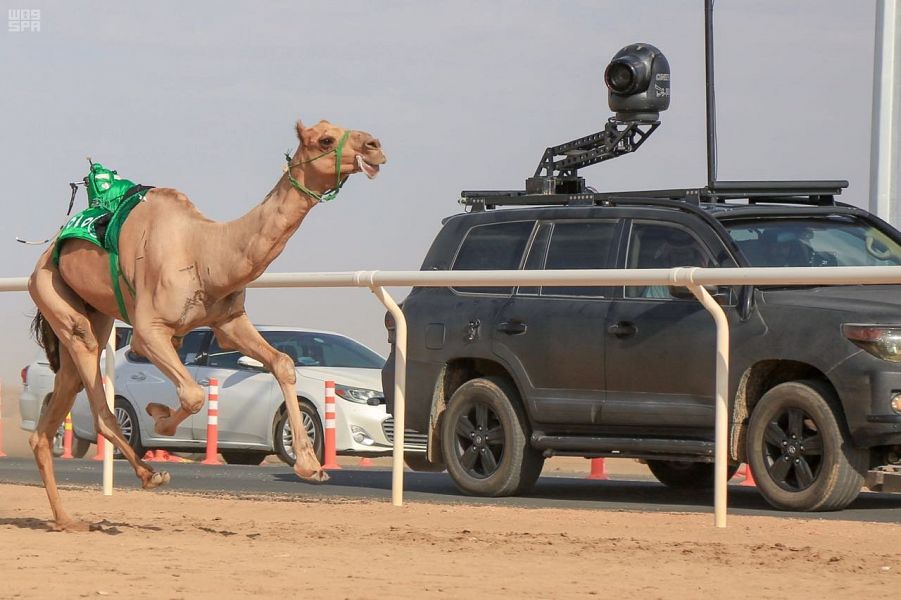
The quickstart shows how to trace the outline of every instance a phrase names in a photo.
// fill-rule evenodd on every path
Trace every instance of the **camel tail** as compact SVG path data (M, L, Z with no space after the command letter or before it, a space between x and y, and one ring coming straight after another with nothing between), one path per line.
M60 365L59 339L39 310L37 310L31 326L32 333L36 341L44 350L51 369L54 373L58 372Z

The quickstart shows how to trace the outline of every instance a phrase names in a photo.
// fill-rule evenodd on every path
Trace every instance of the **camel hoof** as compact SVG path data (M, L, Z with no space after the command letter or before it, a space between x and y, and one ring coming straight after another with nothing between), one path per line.
M168 472L164 471L157 472L154 472L148 480L143 484L144 489L153 489L168 484L171 478Z
M159 435L170 436L174 435L176 427L167 423L172 415L171 409L167 406L157 403L149 403L145 409L148 415L152 417L155 423L154 428L155 432Z
M93 524L85 521L71 519L69 520L55 522L52 527L52 531L71 533L78 533L91 531L97 529Z
M315 470L304 470L295 466L294 472L297 476L306 481L317 483L324 483L330 479L328 473L320 468Z

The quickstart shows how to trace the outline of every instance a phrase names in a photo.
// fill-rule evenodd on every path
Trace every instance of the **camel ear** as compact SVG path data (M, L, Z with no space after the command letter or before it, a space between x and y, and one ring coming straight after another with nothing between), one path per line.
M303 140L303 132L304 132L306 128L300 119L296 123L296 130L298 138L301 142L302 144Z

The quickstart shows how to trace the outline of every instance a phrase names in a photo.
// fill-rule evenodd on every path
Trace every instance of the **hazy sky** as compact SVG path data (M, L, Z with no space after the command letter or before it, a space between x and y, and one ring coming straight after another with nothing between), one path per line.
M40 33L2 33L0 113L4 118L0 149L5 217L0 223L0 278L28 275L41 249L16 243L15 236L43 240L63 222L71 182L85 176L87 154L136 182L181 189L210 219L233 219L260 201L281 174L284 151L295 147L294 120L329 120L346 127L370 131L381 139L389 161L376 181L353 177L335 202L314 208L270 272L417 269L443 217L457 212L460 189L518 188L534 170L545 147L600 130L609 115L602 75L607 62L620 47L640 40L660 47L672 68L672 103L655 135L635 154L583 170L589 184L603 191L703 185L706 181L702 0L660 0L501 2L493 1L189 2L58 2L21 0L3 7L40 9ZM852 184L842 200L867 207L875 0L720 0L716 5L719 179L845 178ZM250 290L247 312L255 322L324 328L350 334L384 354L383 307L366 290ZM6 328L0 344L0 377L17 386L19 369L38 353L27 333L33 307L26 293L0 293L0 317Z

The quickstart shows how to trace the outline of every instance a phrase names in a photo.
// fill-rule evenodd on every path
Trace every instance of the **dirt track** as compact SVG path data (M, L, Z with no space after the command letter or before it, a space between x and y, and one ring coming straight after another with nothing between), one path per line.
M103 498L97 490L64 490L63 499L73 516L102 524L102 531L80 534L61 534L48 531L49 508L42 488L0 484L0 599L97 597L215 599L257 596L326 598L527 597L536 598L620 597L684 599L701 597L776 598L788 595L810 598L897 598L901 577L901 525L730 516L728 530L714 530L711 515L700 515L413 504L397 509L383 502L323 501L217 497L117 490L112 498ZM7 453L23 455L28 453L11 397L3 406ZM643 468L632 461L621 461L621 469Z
M728 530L714 530L711 516L411 504L397 510L388 503L218 498L147 492L119 492L107 499L94 490L66 490L63 498L75 516L101 523L104 530L80 535L48 532L46 521L34 518L48 513L42 488L4 484L0 489L0 598L69 598L103 596L130 598L226 598L251 596L333 598L509 597L552 598L592 597L697 598L703 595L736 598L775 598L795 589L804 598L896 598L901 580L901 525L796 520L731 516Z

